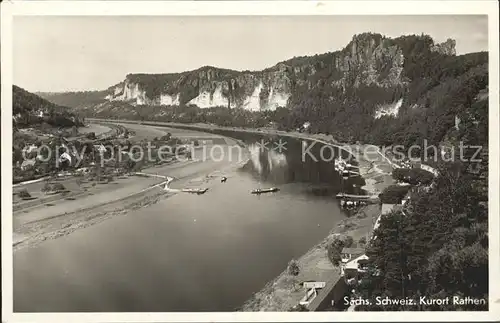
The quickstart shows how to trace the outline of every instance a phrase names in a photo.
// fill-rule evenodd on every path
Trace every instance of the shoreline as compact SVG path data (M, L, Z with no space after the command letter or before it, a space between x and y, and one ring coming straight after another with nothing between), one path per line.
M371 204L359 208L355 213L336 224L329 234L296 260L300 269L299 275L295 276L290 275L286 268L275 278L267 283L264 287L252 295L237 311L289 311L293 306L297 305L305 293L300 283L304 281L328 281L341 279L340 268L333 265L328 258L326 247L336 238L344 236L351 236L356 241L371 234L375 222L380 212L379 204ZM360 168L360 176L364 178L366 183L362 188L369 194L375 195L394 182L390 173L381 171L373 162L369 162L365 157L360 155L358 149L352 149Z
M339 222L331 229L330 233L297 259L300 270L298 276L293 276L288 273L286 268L273 279L269 281L238 308L237 311L289 311L292 307L297 305L304 295L304 290L300 283L304 281L337 281L341 278L340 267L333 265L328 258L326 247L333 239L344 236L351 236L356 242L362 237L368 237L373 230L374 224L380 213L380 204L371 204L359 208L355 213ZM272 129L259 130L238 128L218 127L208 125L167 123L157 122L143 122L128 120L98 120L98 122L110 122L140 124L151 126L165 127L205 131L212 133L217 130L240 132L247 132L264 135L285 136L297 139L310 140L340 148L349 152L355 159L358 164L360 176L365 180L365 185L361 188L371 195L377 195L387 187L393 184L392 172L394 164L378 150L374 153L382 160L373 161L373 156L369 157L366 149L362 149L370 145L346 144L338 143L331 135L317 134L306 134L294 132L285 132Z
M221 164L216 170L202 171L195 171L180 177L171 177L171 173L190 166L193 162L188 161L184 162L177 162L161 165L153 165L133 174L140 177L149 177L152 181L149 186L143 185L139 187L134 187L135 191L128 190L116 199L108 199L97 204L84 207L50 216L36 216L34 220L29 221L17 219L19 224L13 227L13 251L15 252L23 248L34 247L46 240L55 239L106 220L118 215L125 215L130 211L151 205L168 198L180 192L180 189L165 190L163 186L168 183L175 182L173 186L188 185L195 188L204 185L212 186L218 173L229 171L241 166L240 163ZM54 201L36 200L38 204L28 208L16 211L17 215L32 211L40 213L46 203L50 202L55 204L66 201L64 196L53 196ZM95 195L87 192L81 192L77 197L89 197L93 195L95 200L101 194L106 194L106 190ZM129 182L136 176L127 176ZM228 138L240 145L238 140ZM108 191L112 186L107 186Z
M323 238L297 259L301 271L297 277L289 275L286 268L272 280L267 282L263 287L252 295L238 310L243 311L289 311L291 307L297 305L299 301L304 295L304 290L299 284L303 281L315 280L320 281L329 281L340 278L340 268L332 265L327 255L326 247L334 238L347 235L352 236L355 241L370 234L380 209L378 204L372 204L361 207L350 216L336 223L327 236ZM151 205L171 196L176 193L153 190L154 187L161 186L165 181L150 188L118 200L99 205L83 210L78 210L64 214L53 219L47 219L33 225L43 230L25 238L19 237L20 241L13 241L14 251L27 247L34 246L48 239L55 239L81 229L106 220L118 215L124 215L130 211ZM219 128L230 131L253 132L268 135L288 136L297 139L312 140L324 144L340 147L350 152L358 164L361 177L365 180L365 185L361 188L371 195L376 195L386 187L393 183L391 172L384 172L379 166L392 166L385 156L379 164L370 161L360 152L363 145L343 145L335 142L331 136L317 135L307 135L300 133L282 133L278 131L263 131ZM213 179L212 173L223 171L219 169L205 174L193 174L182 179L175 179L184 182L193 182L192 176L202 180L191 184L208 185ZM192 126L190 130L201 131L214 131L213 127L204 127ZM47 226L52 228L54 224L58 224L58 229L45 232L42 227ZM158 167L152 167L144 169L145 173ZM169 125L165 124L164 127L176 128L176 125ZM238 165L231 165L227 170L232 169ZM108 119L102 123L114 123ZM239 140L232 138L238 145Z

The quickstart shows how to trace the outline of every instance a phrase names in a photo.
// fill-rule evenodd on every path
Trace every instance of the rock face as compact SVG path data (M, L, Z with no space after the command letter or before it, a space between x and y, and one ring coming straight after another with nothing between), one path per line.
M409 81L402 73L405 60L402 47L397 41L378 34L365 33L354 36L343 50L309 57L298 57L279 63L272 67L261 71L251 72L246 71L242 72L206 66L193 71L173 74L128 74L124 81L109 88L106 99L110 101L125 101L134 105L195 105L201 108L218 107L239 108L254 111L274 110L278 107L287 107L297 87L312 88L325 85L338 87L342 92L351 87L370 86L385 88L404 86ZM451 39L442 44L430 44L430 50L449 55L455 55L455 41Z
M137 105L195 105L201 108L218 107L242 108L253 111L273 110L280 106L285 107L292 90L291 81L285 71L275 70L265 72L240 72L220 69L212 67L203 67L198 70L176 74L144 75L135 74L128 75L124 81L108 89L107 101L125 101Z
M423 66L419 65L429 53L445 56L455 55L455 41L449 38L445 43L437 44L427 35L410 35L392 39L378 34L364 33L353 36L350 42L341 50L311 56L295 57L260 71L237 71L207 66L191 71L168 74L130 74L121 82L103 91L41 95L53 102L79 108L91 108L106 102L114 107L118 103L126 103L135 106L184 106L195 105L201 108L220 107L236 108L252 111L276 110L279 106L294 109L315 105L319 102L316 98L327 95L321 99L324 105L328 101L338 101L343 102L347 99L365 94L380 100L373 104L395 104L401 97L401 93L408 89L413 79L418 78ZM399 95L389 94L395 92Z
M437 52L444 55L456 55L456 41L452 39L446 39L448 40L444 42L439 44L434 45L431 49L432 51Z

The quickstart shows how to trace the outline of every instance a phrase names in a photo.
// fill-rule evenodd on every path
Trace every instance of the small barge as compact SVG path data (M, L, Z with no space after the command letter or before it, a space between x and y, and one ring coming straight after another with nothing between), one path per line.
M272 188L262 189L256 189L252 191L251 190L251 194L257 194L268 193L275 192L279 191L279 188L273 187Z
M206 193L208 190L208 188L202 188L198 189L182 189L182 193L183 192L187 193L200 194L198 195Z

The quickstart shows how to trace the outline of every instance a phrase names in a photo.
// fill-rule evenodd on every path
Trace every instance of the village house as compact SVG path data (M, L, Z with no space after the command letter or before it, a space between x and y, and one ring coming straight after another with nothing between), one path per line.
M351 260L344 265L342 269L344 278L347 284L351 285L356 284L362 279L362 275L367 272L367 268L369 257L365 255L367 254L363 254Z
M426 171L432 173L436 178L439 174L439 173L437 169L427 164L425 164L421 162L416 162L413 164L413 168L419 168ZM442 155L442 152L441 153Z
M341 252L341 275L344 275L344 271L346 264L350 262L352 260L357 258L365 253L365 250L362 248L343 248Z

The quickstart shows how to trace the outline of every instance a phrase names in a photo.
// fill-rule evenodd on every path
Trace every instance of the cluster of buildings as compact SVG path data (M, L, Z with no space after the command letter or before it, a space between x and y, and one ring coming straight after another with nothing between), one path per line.
M341 276L343 276L345 281L349 285L356 285L362 280L363 274L365 274L367 270L367 266L369 258L365 253L365 248L348 248L343 248L341 255L341 262L340 266L341 270ZM401 204L382 204L381 210L380 214L376 220L373 229L373 233L380 226L381 217L394 211L404 211L404 207L410 199L408 194L403 200ZM377 239L377 235L372 235L371 240Z
M341 252L341 264L340 262L341 277L348 286L355 286L360 283L363 277L367 273L369 258L365 252L365 248L355 247L344 247ZM343 291L335 292L335 288L341 289L341 285L337 284L337 280L327 282L305 282L303 286L305 293L304 297L299 301L299 305L308 308L314 307L319 301L318 299L319 291L324 288L328 290L334 290L334 294L339 294ZM373 232L379 227L382 216L398 210L404 211L404 206L409 200L408 196L404 198L401 204L382 204L381 212L375 222ZM374 234L369 238L373 240L377 238Z

